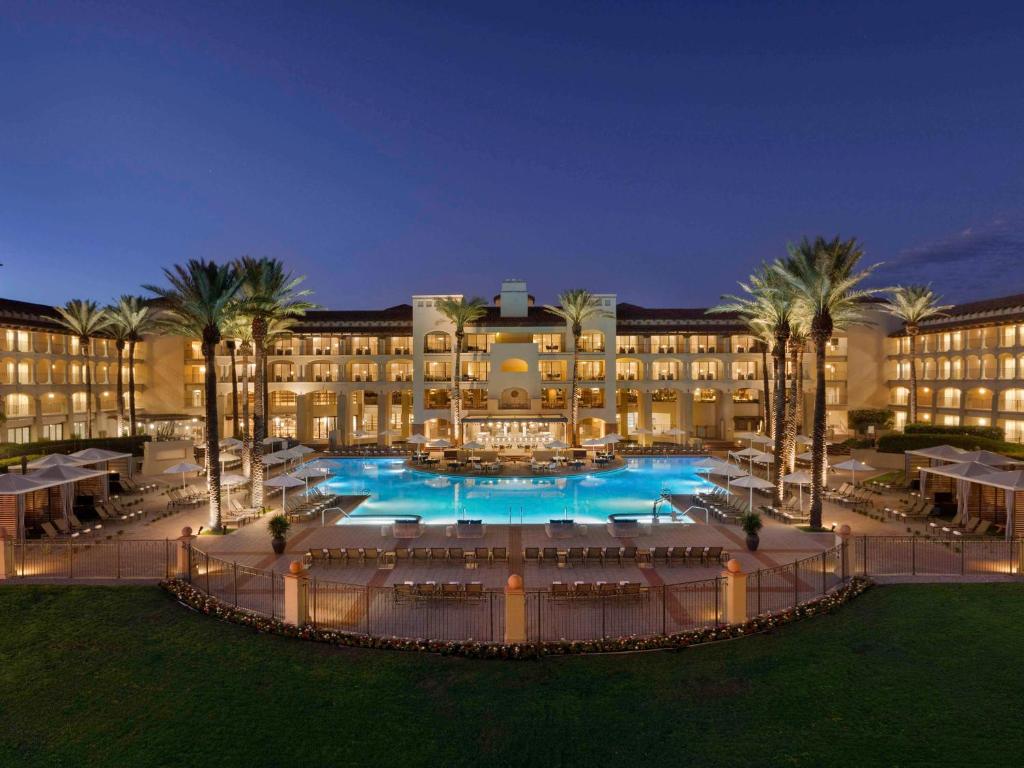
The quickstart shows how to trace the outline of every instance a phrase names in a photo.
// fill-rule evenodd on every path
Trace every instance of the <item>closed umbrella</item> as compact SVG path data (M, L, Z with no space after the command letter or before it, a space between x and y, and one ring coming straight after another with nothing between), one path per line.
M184 462L182 463L176 464L163 470L163 474L181 474L182 478L182 488L186 488L185 473L202 471L203 467L194 463Z
M286 490L290 487L301 487L305 485L304 481L298 479L287 474L283 474L265 481L266 486L282 488L282 511L287 512L286 499Z

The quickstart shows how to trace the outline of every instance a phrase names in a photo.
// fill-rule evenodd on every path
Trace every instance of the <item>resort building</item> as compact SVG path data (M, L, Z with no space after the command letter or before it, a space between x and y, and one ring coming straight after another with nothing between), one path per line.
M916 341L918 421L943 425L997 426L1003 428L1007 441L1024 442L1024 293L1002 298L960 304L947 312L946 316L922 323ZM889 403L896 415L897 426L905 425L910 391L910 338L901 329L890 336L887 343L887 378L889 386Z
M442 295L414 295L409 302L378 310L323 310L310 312L288 333L273 340L268 351L268 432L315 444L390 444L420 432L431 438L450 436L454 329L434 305ZM615 432L644 442L730 439L738 431L758 429L765 415L762 347L736 316L707 314L705 308L650 308L619 301L615 294L598 294L605 315L585 327L579 344L580 422L583 439ZM493 445L527 445L567 437L574 338L562 320L536 303L523 280L505 280L482 319L467 329L459 370L466 438ZM946 317L923 324L918 341L920 419L940 423L999 425L1012 441L1024 438L1024 296L959 305ZM9 443L65 438L85 432L86 407L79 342L61 330L50 306L0 299L0 384L6 416L2 438ZM837 333L829 343L826 367L827 424L834 439L846 436L848 409L892 405L900 425L905 421L909 373L909 340L896 320L871 308L868 325ZM204 426L203 362L199 342L161 334L139 343L136 356L137 407L146 430L198 437ZM116 351L112 341L101 338L92 343L94 435L116 433ZM223 343L218 350L218 408L223 435L231 434L233 419L231 350ZM809 423L814 395L813 352L808 346L801 371L803 421ZM241 392L243 357L235 350L235 371ZM248 358L250 415L254 361Z

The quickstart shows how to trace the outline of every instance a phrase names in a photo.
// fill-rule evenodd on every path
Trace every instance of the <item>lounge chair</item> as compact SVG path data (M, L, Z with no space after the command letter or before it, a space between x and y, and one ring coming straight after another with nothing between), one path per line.
M430 550L430 559L433 561L442 561L446 560L447 556L447 550L442 547L431 547Z
M593 597L595 594L595 588L593 583L585 582L574 585L573 596L580 598Z
M539 561L542 565L544 562L557 563L558 559L558 550L554 547L544 547Z
M469 599L482 599L484 596L483 585L479 582L471 582L465 585L465 596Z
M541 562L540 548L536 547L526 547L524 550L524 561L535 561L539 563Z
M705 561L705 547L697 546L693 547L690 547L686 556L686 562L690 565L702 565Z
M669 553L669 548L665 546L657 546L652 549L651 556L652 563L660 560L664 561L667 564L670 558Z
M708 547L704 553L704 561L706 565L720 564L723 556L723 547Z
M508 562L508 555L506 547L494 547L491 551L491 558L492 562Z
M569 585L561 582L556 582L551 584L550 591L550 596L554 599L567 599L570 595Z
M48 538L55 539L62 538L52 523L48 522L41 522L40 527L43 532Z
M428 562L430 555L430 551L426 548L418 547L412 549L412 560L416 562Z
M363 550L356 547L347 547L345 550L346 561L353 562L357 561L362 564L364 557Z
M567 562L577 562L582 563L584 559L584 549L581 547L569 547L567 554Z
M587 563L592 560L597 561L602 561L603 555L604 553L601 547L587 547L584 551L584 563Z

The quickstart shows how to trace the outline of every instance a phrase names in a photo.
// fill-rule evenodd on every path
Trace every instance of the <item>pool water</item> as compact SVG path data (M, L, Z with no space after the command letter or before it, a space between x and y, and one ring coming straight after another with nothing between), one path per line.
M663 494L691 494L710 486L695 470L696 458L630 458L626 467L606 472L563 477L512 478L479 476L461 477L429 474L407 468L399 458L374 459L335 459L318 462L331 469L331 475L323 486L325 491L343 494L369 494L369 498L338 524L376 524L393 520L398 515L420 515L425 524L450 524L459 519L478 519L486 523L545 523L553 519L570 519L584 523L605 523L611 513L633 513L649 521L653 503ZM662 504L660 522L671 522L669 504ZM691 522L681 514L675 522Z

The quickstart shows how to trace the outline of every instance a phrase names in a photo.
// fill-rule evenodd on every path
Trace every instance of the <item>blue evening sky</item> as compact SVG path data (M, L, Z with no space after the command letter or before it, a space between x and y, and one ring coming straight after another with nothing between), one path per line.
M5 0L0 12L0 296L53 303L81 295L104 300L159 279L161 266L192 257L279 256L308 277L320 303L331 308L366 308L403 302L415 291L493 295L502 277L524 277L542 302L568 286L617 292L622 299L653 306L707 305L756 265L806 233L857 235L873 260L888 262L883 283L930 276L951 299L994 296L1024 288L1024 3L511 2L217 3L24 3Z

